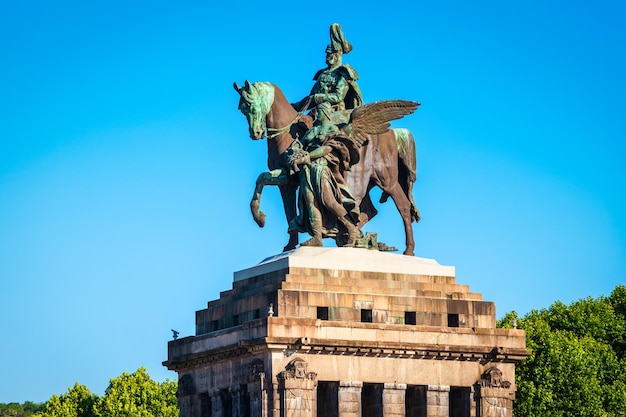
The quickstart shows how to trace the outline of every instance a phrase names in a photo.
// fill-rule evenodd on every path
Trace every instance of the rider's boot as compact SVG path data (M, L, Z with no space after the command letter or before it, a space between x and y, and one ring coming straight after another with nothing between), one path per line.
M321 213L317 211L313 211L310 216L310 219L312 231L312 238L302 243L301 242L301 246L310 246L319 247L323 246L322 241L322 231L323 225L321 217Z
M296 231L289 231L289 241L287 245L283 248L283 252L289 251L295 249L298 243L298 232Z

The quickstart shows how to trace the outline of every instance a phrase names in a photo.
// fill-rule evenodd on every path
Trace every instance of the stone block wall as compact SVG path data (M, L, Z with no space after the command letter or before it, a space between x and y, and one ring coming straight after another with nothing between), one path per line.
M319 318L321 308L326 309L325 319L335 321L362 322L363 310L370 310L371 322L379 323L474 328L495 328L495 303L482 301L482 294L470 293L468 285L457 285L455 276L447 276L389 273L293 267L278 270L234 282L232 290L222 292L220 299L208 303L207 308L196 312L196 336L236 326L271 314L284 317Z
M303 248L235 274L233 286L196 313L196 335L169 342L166 366L179 373L179 401L182 417L470 417L511 416L515 391L514 381L515 363L527 356L524 331L496 329L495 303L482 300L482 294L471 292L468 286L457 283L453 268L441 266L434 261L355 249Z

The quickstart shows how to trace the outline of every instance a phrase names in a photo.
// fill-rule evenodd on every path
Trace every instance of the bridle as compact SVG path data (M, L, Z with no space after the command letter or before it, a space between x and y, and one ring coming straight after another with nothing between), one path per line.
M289 124L283 127L279 128L272 128L266 127L266 135L268 140L273 139L278 136L289 131L294 124L299 122L303 115L305 110L307 109L313 97L309 96L307 100L295 117Z

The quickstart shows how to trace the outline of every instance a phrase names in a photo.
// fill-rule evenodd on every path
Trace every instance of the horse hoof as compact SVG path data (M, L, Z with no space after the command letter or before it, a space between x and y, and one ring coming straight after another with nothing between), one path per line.
M404 251L403 255L410 256L414 256L414 251L412 250L408 250L408 249Z
M266 217L265 213L261 211L258 215L259 216L253 216L255 221L260 228L264 227L265 223Z

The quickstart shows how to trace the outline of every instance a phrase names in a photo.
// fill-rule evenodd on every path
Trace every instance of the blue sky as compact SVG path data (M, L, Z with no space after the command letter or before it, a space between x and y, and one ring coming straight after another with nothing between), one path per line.
M314 72L323 67L329 24L338 21L355 49L343 59L358 70L365 102L398 97L422 102L420 109L394 126L408 128L415 134L419 166L414 195L424 220L415 226L416 255L456 266L457 280L497 304L498 317L513 309L522 314L560 300L567 303L583 297L605 295L626 279L626 223L624 143L626 138L626 5L617 1L445 1L364 2L345 8L324 3L262 2L185 2L9 2L0 7L0 355L4 360L0 377L0 402L44 401L79 381L101 396L111 378L145 365L154 379L177 378L162 366L173 327L184 336L194 334L194 313L231 286L232 274L279 252L286 241L286 226L277 189L267 189L261 205L268 215L266 228L258 229L247 208L257 174L266 170L266 143L249 140L245 119L238 111L232 81L272 81L294 102L308 93ZM366 227L388 243L402 248L404 232L392 202L379 206L380 215Z

